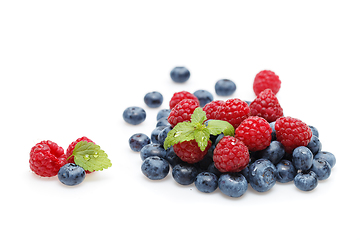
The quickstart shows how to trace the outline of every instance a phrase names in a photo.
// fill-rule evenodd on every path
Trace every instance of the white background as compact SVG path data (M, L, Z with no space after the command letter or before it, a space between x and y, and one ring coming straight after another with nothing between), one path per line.
M0 235L2 239L74 239L80 237L87 239L217 239L235 238L272 239L359 239L358 229L359 203L359 121L358 104L360 39L359 30L359 1L230 1L26 1L0 1L0 41L1 175L1 218ZM320 182L313 192L301 192L292 184L277 184L267 193L258 193L250 188L242 197L234 199L225 196L218 190L210 194L199 193L194 185L180 187L169 174L163 181L150 181L140 172L141 160L139 154L131 151L128 144L128 138L139 131L149 135L156 125L156 114L162 108L166 108L173 93L184 90L192 92L204 88L214 94L215 99L227 99L215 96L214 83L221 78L232 79L238 86L233 96L245 100L254 100L252 85L255 74L264 69L272 70L281 77L282 87L277 96L287 116L296 117L319 129L323 150L332 152L338 160L329 179ZM28 160L31 147L42 140L53 140L65 149L73 141L82 136L87 136L101 146L108 154L114 165L109 169L89 175L82 184L76 187L66 187L55 178L39 178L29 170ZM137 127L123 122L122 113L129 106L142 106L147 112L147 120ZM183 85L171 81L169 74L174 66L186 66L191 72L191 79ZM164 97L164 104L158 109L149 109L143 101L144 94L151 91L160 91Z

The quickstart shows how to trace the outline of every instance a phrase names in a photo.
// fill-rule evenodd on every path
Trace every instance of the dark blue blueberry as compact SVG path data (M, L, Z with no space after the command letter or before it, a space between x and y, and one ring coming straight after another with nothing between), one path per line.
M222 79L218 81L217 81L215 85L215 91L217 95L222 96L228 96L232 95L235 91L236 90L236 86L234 82L228 79Z
M208 103L212 101L213 101L213 96L209 91L205 90L198 90L193 93L198 99L200 103L200 107L203 107Z
M146 117L146 113L144 109L139 107L129 107L125 109L123 113L123 119L128 123L133 125L137 125L145 121Z
M164 178L168 175L170 169L169 164L169 163L162 158L156 156L153 156L146 158L143 162L141 166L141 170L144 175L148 178L152 180L160 180Z
M160 132L158 135L158 140L159 144L163 146L168 133L172 130L172 127L170 126L165 126Z
M155 91L147 93L144 97L144 101L147 106L151 108L156 108L162 105L163 101L163 97L162 94L156 91Z
M277 171L276 172L276 179L278 182L285 183L292 181L297 173L297 171L293 165L293 164L291 161L284 159L280 161L276 166Z
M187 68L183 67L175 67L170 73L171 78L174 82L181 83L186 82L190 77L190 72Z
M220 176L220 177L218 181L218 185L221 192L230 197L234 197L235 198L240 197L246 192L248 187L248 183L246 179L242 174L238 173L225 173Z
M249 165L247 165L244 169L240 171L240 172L246 179L249 184Z
M274 141L277 140L275 127L275 123L276 121L270 123L269 124L272 129L272 134L271 132L272 140L270 141Z
M264 192L269 190L275 185L276 181L276 168L272 162L266 159L259 159L252 163L249 167L249 178L250 184L254 190L258 191L259 192Z
M310 172L298 172L294 179L294 183L297 188L303 191L310 191L314 189L318 184L318 178L316 174L312 171L308 171Z
M319 133L317 129L318 128L313 127L315 126L310 126L309 124L309 128L311 129L313 135L319 138Z
M86 175L85 170L81 167L73 163L67 163L60 168L58 174L58 178L60 181L62 183L68 186L74 186L80 184L84 180Z
M284 157L285 153L285 149L283 145L278 141L272 141L268 147L266 149L259 151L257 157L260 158L268 159L269 160L275 165Z
M173 177L176 182L182 185L188 185L192 184L195 180L196 176L198 175L198 171L196 167L194 165L186 163L180 163L173 167L172 174Z
M161 109L157 114L157 121L160 120L160 119L166 117L167 119L171 111L170 109Z
M159 144L153 143L152 143L143 147L140 152L141 159L144 160L149 157L152 156L157 156L161 158L165 158L166 154L166 152L164 148Z
M314 172L318 177L318 180L324 180L328 178L331 174L331 167L329 163L325 160L320 158L318 159L314 159L313 162L312 166L310 170Z
M194 164L198 169L200 171L208 171L208 168L211 163L213 163L213 153L211 149L209 149L207 153L203 159L198 162Z
M129 144L131 149L136 152L140 152L142 148L146 145L150 144L151 142L150 138L145 134L141 133L137 133L133 135L129 138Z
M166 153L165 160L167 160L171 166L172 167L173 167L178 164L183 162L175 153L173 149L173 146L172 146L167 149L166 148Z
M151 139L152 143L156 143L160 144L159 140L158 139L159 133L165 128L167 127L165 126L158 126L160 127L156 127L151 133Z
M248 106L251 106L249 105L253 102L245 100L245 102L246 102Z
M218 170L215 166L214 162L212 162L208 167L208 172L212 172L213 173L219 177L222 175L220 174L224 174Z
M294 149L292 155L292 161L296 169L299 170L305 171L310 169L312 165L313 157L313 155L309 148L302 146L301 146Z
M325 151L321 151L319 152L314 156L314 160L317 160L319 159L326 160L330 165L332 169L336 163L336 159L334 155L332 153Z
M216 190L218 186L218 178L215 174L208 172L202 172L198 174L195 179L195 185L198 190L205 193L210 193Z
M225 135L223 134L225 133L220 133L222 134L219 134L216 138L214 145L216 146Z
M159 119L157 122L156 127L163 126L171 126L171 125L168 121L167 117L166 117Z
M320 150L321 152L322 146L322 145L319 139L319 138L314 135L311 138L310 142L309 143L306 147L310 149L313 154L314 155L316 155Z

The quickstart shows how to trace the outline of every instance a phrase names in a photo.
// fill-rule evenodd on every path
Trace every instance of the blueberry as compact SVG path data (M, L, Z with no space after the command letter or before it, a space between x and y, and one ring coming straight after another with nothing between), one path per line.
M191 164L185 163L180 163L175 166L174 167L172 171L172 175L175 181L180 184L183 185L188 185L192 184L195 180L196 176L198 175L198 171L196 167Z
M220 174L224 174L218 170L215 166L214 162L212 162L208 167L207 171L210 172L211 172L218 176L219 177L222 175Z
M292 155L292 161L296 169L299 170L305 171L310 169L312 165L313 157L313 155L309 148L302 146L301 146L294 149Z
M148 107L152 108L156 108L160 106L161 106L162 102L163 102L163 98L162 94L156 91L154 91L146 94L144 98L144 101Z
M309 127L311 130L313 135L319 138L319 133L316 127L312 126L309 125Z
M312 171L308 171L310 172L298 172L294 179L294 183L297 188L303 191L310 191L314 189L318 184L318 178L316 174Z
M249 107L250 105L252 102L253 101L249 101L245 100L245 104L246 102Z
M85 170L81 167L73 163L67 163L59 169L58 176L58 178L60 181L62 183L69 186L74 186L80 184L85 178L85 174L86 176Z
M275 123L276 121L270 123L269 124L272 129L272 134L271 132L272 140L270 141L274 141L277 140L275 127Z
M203 107L208 103L212 101L213 101L213 96L209 91L205 90L198 90L193 93L198 99L200 103L200 107Z
M292 162L288 160L284 159L280 161L276 166L277 171L276 172L276 179L278 182L285 183L292 181L297 173L297 171L294 166Z
M278 141L272 141L268 147L266 149L262 150L257 153L258 158L262 158L270 160L275 166L284 156L285 154L285 149L283 145Z
M156 127L163 126L171 126L171 125L168 121L167 117L164 117L160 119L157 121Z
M171 111L170 109L161 109L157 114L157 121L161 119L162 118L166 117L166 119L169 115Z
M167 149L166 148L166 153L165 160L168 161L171 166L172 167L173 167L178 164L183 162L175 153L173 149L173 146L172 146Z
M217 81L215 85L215 91L217 95L222 96L228 96L232 95L235 91L236 90L236 86L234 82L228 79L222 79L218 81Z
M276 168L273 163L269 160L265 159L259 159L252 163L249 167L249 182L253 189L259 192L264 192L269 190L275 185L276 181Z
M131 149L136 152L140 152L142 148L146 145L150 144L151 142L150 138L145 134L141 133L137 133L133 135L129 138L129 144Z
M198 174L195 179L195 185L198 190L205 193L210 193L216 190L218 186L218 178L214 173L206 172L202 172Z
M240 171L240 172L246 179L249 184L249 165L247 165L244 169Z
M160 132L158 135L158 140L159 144L163 146L168 133L172 130L172 127L170 126L165 126Z
M171 78L174 82L181 83L186 82L190 77L190 73L188 69L184 67L175 67L170 73Z
M153 156L146 158L143 162L141 166L141 170L144 175L148 178L152 180L160 180L164 178L168 175L170 169L169 164L169 163L162 158L156 156Z
M248 183L246 179L242 174L238 173L225 173L220 176L220 177L218 181L218 185L221 192L230 197L235 197L233 198L241 197L246 191L248 187Z
M144 160L149 157L152 156L157 156L161 158L165 158L166 154L166 152L164 148L159 144L153 143L152 143L143 147L140 152L141 159Z
M144 109L139 107L129 107L125 109L123 113L123 119L128 123L133 125L137 125L145 121L146 117L146 113Z
M326 160L330 165L332 169L336 163L336 159L335 157L332 153L325 151L321 151L319 152L314 156L314 160L321 159Z
M329 163L325 160L320 158L318 159L314 159L313 162L312 166L310 170L314 172L318 177L318 180L324 180L328 178L330 176L331 172L331 167Z
M314 135L311 138L311 139L308 145L307 144L307 148L309 148L313 154L314 155L316 155L320 150L321 152L322 146L322 145L318 137Z
M208 169L209 165L213 163L213 152L210 148L204 158L198 162L193 165L197 167L199 171L208 171Z
M152 143L155 143L160 144L159 140L158 139L159 133L165 128L167 127L165 126L158 126L160 127L156 127L151 133L151 139Z

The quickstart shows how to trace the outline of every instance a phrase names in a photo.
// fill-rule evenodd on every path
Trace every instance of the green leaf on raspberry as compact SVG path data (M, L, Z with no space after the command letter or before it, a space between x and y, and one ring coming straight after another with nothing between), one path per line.
M214 135L218 135L222 133L224 133L224 135L227 135L234 136L235 132L234 128L229 122L220 120L210 120L212 121L208 121L208 125L207 128L210 132L210 134Z
M178 123L171 131L170 130L164 142L164 148L166 149L175 144L181 142L185 141L189 141L195 139L194 131L195 129L193 125L189 122L180 122L182 123Z
M198 145L202 152L203 151L205 150L208 144L208 140L210 139L210 131L208 129L204 128L205 129L196 129L194 132L195 139L198 144Z
M191 123L195 124L200 123L198 124L203 124L206 120L206 118L207 120L205 111L203 111L201 107L197 107L199 108L196 108L191 116Z
M91 142L83 141L79 141L76 145L71 156L68 157L74 156L74 160L75 164L83 168L88 171L92 172L93 171L101 171L108 168L112 166L112 164L108 156L104 151L100 149L100 146L95 144Z

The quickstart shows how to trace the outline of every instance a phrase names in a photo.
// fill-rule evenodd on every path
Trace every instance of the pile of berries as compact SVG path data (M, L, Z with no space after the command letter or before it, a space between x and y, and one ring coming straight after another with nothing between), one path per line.
M225 101L219 100L214 100L212 94L205 90L200 90L193 93L183 91L174 93L169 103L169 109L163 109L158 112L156 128L152 131L150 137L143 133L134 134L129 139L130 148L134 151L139 152L142 160L141 170L146 177L152 180L159 180L165 178L172 168L172 178L181 185L188 185L194 183L198 190L205 193L210 193L219 188L221 192L230 197L241 197L248 188L248 183L255 190L259 192L269 191L278 182L293 182L296 187L303 191L311 191L318 185L318 181L328 178L336 162L335 156L331 152L322 151L322 145L319 139L319 133L317 129L295 118L284 116L282 108L276 96L281 84L279 77L273 71L265 70L258 73L255 77L253 87L256 98L251 102L241 100L237 98L231 98ZM145 110L137 107L130 107L124 111L124 121L135 125L144 121L146 117ZM222 79L215 84L215 92L220 96L229 96L235 92L236 86L232 80ZM183 82L189 80L190 72L182 67L172 69L170 76L176 82ZM163 100L161 94L157 93L157 98L152 100L158 103Z

